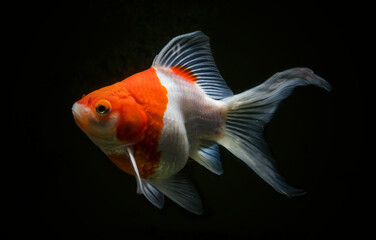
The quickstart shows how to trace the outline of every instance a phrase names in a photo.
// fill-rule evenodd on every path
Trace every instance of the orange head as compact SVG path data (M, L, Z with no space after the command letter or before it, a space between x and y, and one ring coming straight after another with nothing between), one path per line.
M143 139L147 124L147 117L142 106L138 104L135 100L129 93L121 82L102 88L82 97L83 98L74 104L72 109L73 115L77 124L88 136L91 140L103 150L110 150L121 145L131 145L137 143Z

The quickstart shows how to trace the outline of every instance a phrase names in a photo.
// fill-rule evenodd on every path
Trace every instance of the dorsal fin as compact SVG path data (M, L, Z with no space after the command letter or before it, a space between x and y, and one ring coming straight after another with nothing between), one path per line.
M212 56L208 37L200 31L195 31L195 32L184 34L173 38L161 51L155 58L152 66L156 68L164 68L170 69L177 74L190 81L194 82L202 88L207 95L216 100L225 98L233 95L233 93L220 74Z
M171 69L175 74L179 75L187 80L191 82L196 82L197 80L197 78L191 70L182 66L178 65L174 66L172 66Z

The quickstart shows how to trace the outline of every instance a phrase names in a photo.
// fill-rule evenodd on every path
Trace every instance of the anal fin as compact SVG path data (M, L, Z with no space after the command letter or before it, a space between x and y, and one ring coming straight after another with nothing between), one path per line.
M198 151L193 154L190 155L190 157L200 164L205 167L212 172L218 175L219 175L223 174L223 170L222 165L220 159L219 148L217 144L213 144L209 142L205 142L199 145Z

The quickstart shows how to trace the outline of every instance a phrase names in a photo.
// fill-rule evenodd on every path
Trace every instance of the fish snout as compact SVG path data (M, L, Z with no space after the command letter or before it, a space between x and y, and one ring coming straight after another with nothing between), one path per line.
M73 116L77 125L83 130L87 130L88 126L88 109L83 105L76 102L76 103L73 104L72 111Z

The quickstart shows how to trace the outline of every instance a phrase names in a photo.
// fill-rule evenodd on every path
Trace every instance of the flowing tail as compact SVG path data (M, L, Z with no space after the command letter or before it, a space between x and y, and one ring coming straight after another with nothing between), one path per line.
M270 120L273 114L281 101L290 95L294 88L298 86L315 85L330 91L331 87L329 83L322 78L316 75L309 68L294 68L275 74L262 84L242 93L227 98L223 100L227 109L227 116L225 128L223 136L218 142L243 161L259 175L263 179L275 189L279 192L290 197L301 195L305 193L303 190L289 186L284 179L278 172L274 165L266 143L263 138L263 131L264 127Z

